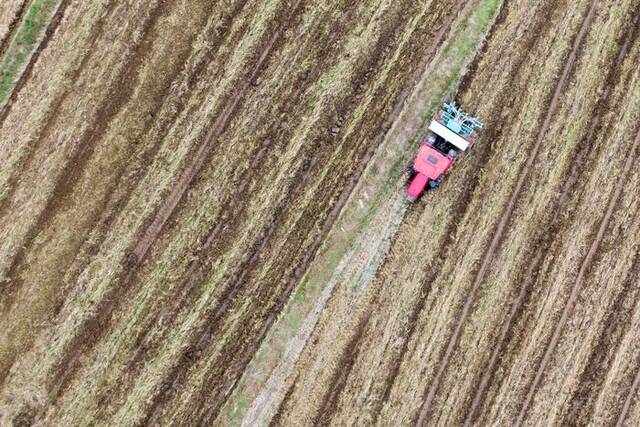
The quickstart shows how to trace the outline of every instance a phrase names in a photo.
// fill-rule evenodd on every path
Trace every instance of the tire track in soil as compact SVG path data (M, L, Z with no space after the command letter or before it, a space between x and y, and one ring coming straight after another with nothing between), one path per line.
M628 394L618 418L616 422L616 427L622 427L626 419L634 397L637 391L640 386L640 366L632 383Z
M53 125L59 116L60 112L60 108L68 96L70 89L74 87L80 76L82 71L85 67L90 55L86 54L82 59L79 65L72 73L69 83L57 99L52 102L52 107L49 111L43 127L19 162L24 165L22 169L28 168L32 161L37 148L45 138L51 134ZM94 26L89 42L87 43L89 52L94 51L95 44L100 35L102 34L105 22L114 9L116 2L113 1L108 4L106 10ZM13 192L20 176L19 167L8 180L6 185L10 192L2 199L0 199L0 218L2 218L8 213ZM2 127L12 105L12 103L8 103L6 108L0 112L0 128ZM46 47L41 45L42 49Z
M0 105L0 128L7 116L15 99L30 76L33 68L41 53L48 45L53 35L56 31L71 0L61 0L56 10L53 14L48 24L43 37L35 50L31 55L26 66L15 83L4 103Z
M443 357L440 362L435 376L427 392L416 425L423 426L439 387L440 378L446 369L461 334L463 326L471 312L472 303L488 269L489 265L506 229L521 191L536 158L555 112L559 105L560 97L569 79L570 73L574 67L580 46L595 15L597 0L593 0L576 38L560 79L556 85L546 116L535 143L520 174L515 187L504 210L490 244L482 259L476 278L466 299L458 321L449 340Z
M373 418L372 424L376 424L383 408L384 404L389 398L402 364L409 349L409 343L411 338L415 333L420 313L424 310L427 298L431 289L431 285L441 273L442 267L442 262L446 259L458 229L459 223L452 221L443 234L445 238L438 250L433 263L433 268L424 278L421 282L419 293L420 297L411 310L407 323L407 333L403 336L398 355L392 358L391 367L384 382L383 388L382 399L374 403ZM463 217L469 207L472 198L479 184L479 177L476 177L471 180L467 189L460 197L452 210L459 217ZM486 164L486 160L490 158L491 150L485 150L482 155L481 160L478 164ZM373 312L373 308L369 308L369 313ZM492 141L495 138L485 138ZM372 303L371 307L376 307Z
M393 122L392 117L397 117L403 102L398 102L392 111L391 116L381 127L385 130L379 134L374 143L368 145L368 151L355 168L356 172L352 175L336 203L325 220L320 232L320 236L308 249L302 261L295 270L293 276L288 279L288 283L275 305L275 309L271 311L260 329L257 342L248 350L243 350L243 356L227 376L234 377L233 384L219 398L214 401L204 419L212 420L216 418L220 409L238 382L242 373L259 347L271 326L284 307L289 296L300 281L327 233L328 233L350 195L379 142ZM243 290L246 278L256 267L256 262L259 258L275 229L276 224L272 223L263 233L256 247L252 252L248 260L241 264L232 285L225 292L221 297L221 302L215 312L213 320L207 322L208 326L198 339L195 352L191 347L184 356L187 360L176 365L182 369L189 365L189 360L193 361L193 354L201 354L213 338L212 333L220 324L224 315L228 310L236 296ZM295 199L307 185L312 176L308 171L314 167L319 158L315 156L308 167L300 169L293 181L298 183L287 198L289 200ZM171 379L165 389L165 393L171 393L183 372L170 374ZM376 52L371 56L379 59L388 41L379 42ZM157 422L159 414L156 410L146 422ZM278 208L278 212L275 217L283 216L283 210L289 205L286 203ZM207 238L207 243L214 241L219 231L217 226L214 230L213 237ZM351 100L343 104L346 107L352 105L358 94L354 93ZM368 78L367 67L363 67L364 79ZM337 116L343 117L346 111L341 111ZM233 355L233 349L224 352ZM361 88L362 84L356 84L352 86ZM169 395L162 400L169 400ZM211 394L202 392L203 396Z
M604 81L604 94L598 99L591 121L591 126L579 146L579 150L568 174L557 202L551 210L556 213L552 217L550 226L541 227L541 229L548 229L544 236L540 237L538 243L533 246L538 248L522 280L523 284L513 304L508 318L501 330L498 341L493 347L492 353L473 396L470 409L465 417L465 425L470 427L475 421L476 413L483 401L488 386L497 368L498 358L504 347L511 339L513 325L517 323L522 314L522 308L530 298L530 288L534 282L535 273L541 269L541 265L553 241L553 237L558 235L562 226L560 213L566 210L570 196L574 191L586 166L586 159L590 156L593 147L590 143L600 132L604 126L602 119L607 110L608 101L613 89L620 80L619 69L635 36L630 31L618 50L615 61ZM633 25L638 24L636 18Z
M16 253L8 270L7 275L12 279L12 283L11 287L7 287L5 282L0 284L0 305L6 308L11 307L17 292L18 287L23 285L17 274L17 268L23 260L27 249L30 248L37 234L37 227L29 230L25 240ZM43 131L40 135L38 141L42 140L53 131L51 123L58 117L59 109L69 92L66 88L64 92L55 103L51 117L47 119L47 123ZM93 46L98 37L102 32L104 21L111 12L115 3L110 3L109 8L95 26L91 42L89 44ZM72 87L80 76L80 72L84 67L88 58L87 54L82 60L80 66L74 71L70 81L73 83L68 87ZM0 200L0 219L7 213L9 206L8 201L12 195L10 193L4 200ZM6 369L0 369L0 386L1 388L4 384L10 366ZM33 146L24 162L26 164L30 164L37 144L33 144ZM20 175L16 173L9 181L8 187L12 190ZM36 225L40 222L39 218L36 222ZM2 122L0 118L0 127Z
M484 371L482 377L474 395L470 409L465 418L464 426L469 426L473 425L475 421L475 413L482 402L485 395L485 392L495 371L498 360L501 350L505 344L510 338L511 326L519 317L520 309L530 297L529 288L535 282L534 277L536 277L540 262L542 261L543 252L538 252L529 266L524 276L523 284L513 305L506 323L506 326L502 328L500 335L492 353L488 366Z
M622 315L625 311L626 304L637 300L638 293L635 284L640 283L640 254L636 254L629 273L622 286L622 290L616 298L605 324L601 331L584 370L578 382L579 386L569 401L569 413L563 423L568 424L574 422L588 421L595 402L589 399L590 395L599 395L604 386L606 375L602 375L603 369L611 373L611 364L619 350L624 336L629 332L631 325Z
M21 4L17 10L13 18L9 24L7 32L2 40L0 40L0 58L4 57L5 53L14 37L16 29L18 28L25 14L29 0L23 0Z
M109 97L103 105L97 111L94 124L78 144L69 160L65 164L58 180L51 195L47 201L34 226L30 230L24 243L14 259L8 273L9 278L16 279L16 268L22 262L27 249L31 247L38 231L63 207L63 203L72 192L75 183L79 181L96 146L93 142L101 137L112 120L128 100L138 76L139 70L150 49L152 42L149 38L150 31L160 17L166 13L168 2L159 1L142 24L142 37L133 45L131 58L113 81L113 86L118 86L118 90L111 91L115 96Z
M159 319L167 319L169 325L171 325L178 312L186 306L187 302L195 297L197 281L193 279L198 274L203 274L203 270L206 263L205 255L212 249L215 242L219 243L223 226L230 228L228 223L224 219L231 211L236 218L246 205L237 195L248 194L250 190L251 181L244 179L238 183L236 192L230 195L220 204L224 206L214 222L215 226L206 234L192 255L193 259L188 265L183 283L179 288L180 292L170 307L158 313L151 323L155 323ZM279 110L291 111L307 84L317 78L320 70L316 69L302 77L295 85L296 89L288 96L286 101ZM250 157L252 161L246 170L252 170L262 163L272 146L275 138L268 138ZM318 54L313 57L319 62L324 61L330 52L329 46L333 45L338 41L334 36ZM137 355L132 363L133 365L142 361L144 353L150 351L142 343L148 340L143 336ZM271 127L270 134L277 132L274 128L278 123L274 123ZM350 9L346 12L348 17L354 9ZM309 164L304 169L309 169ZM231 232L224 230L227 234Z
M142 25L144 36L133 46L131 60L124 66L113 84L121 89L111 92L116 94L108 99L99 109L96 115L96 121L89 132L82 138L69 161L65 164L52 193L27 236L25 242L18 251L8 271L8 276L14 285L8 299L3 300L3 304L11 306L17 290L23 284L17 273L20 265L23 264L26 253L31 248L39 230L45 226L64 206L64 202L68 199L93 153L95 146L92 142L99 138L105 131L109 124L127 101L137 78L140 67L150 51L149 47L153 41L149 39L150 31L160 17L167 12L170 2L158 2ZM3 383L11 366L0 371L0 385Z
M522 425L530 404L544 372L553 352L559 341L563 329L567 321L575 306L587 272L596 255L610 221L619 198L620 198L627 177L636 158L638 149L640 146L640 128L631 147L622 172L618 179L611 198L608 204L607 209L599 227L597 234L589 249L582 263L576 280L571 290L570 296L565 305L560 319L556 326L553 334L538 368L533 382L532 382L517 420L517 425Z
M414 333L418 317L424 306L425 299L421 299L410 313L408 324L408 333L402 343L399 355L395 358L390 372L383 387L383 399L376 403L376 409L372 412L375 414L373 424L377 422L384 403L388 398L405 354L408 349L409 339ZM473 71L477 66L487 48L486 41L481 50L476 56L470 65L466 77L459 86L459 93L464 91L472 79ZM453 209L457 212L465 212L478 184L478 180L474 180L468 191L460 198L461 202ZM450 238L442 245L438 255L433 259L437 260L445 258L457 227L456 223L445 233ZM494 23L484 40L489 40L496 27L506 19L507 1L505 1L497 15ZM438 275L441 268L437 268L423 281L422 294L426 296L429 290L429 285ZM514 68L513 76L519 74L527 56L522 56ZM485 135L486 140L494 140L502 133L502 126L489 136ZM492 150L486 150L483 154L480 164L486 164ZM530 40L531 45L535 42L535 36L540 31L534 30L529 33L534 35ZM513 104L513 99L498 104L502 106ZM542 27L544 23L540 22L535 26ZM371 306L376 306L375 302Z
M221 204L225 207L218 215L215 225L193 254L194 260L189 263L183 282L178 288L178 292L168 308L158 312L147 324L154 324L161 319L167 319L163 323L165 332L171 328L179 313L194 296L200 282L206 280L201 276L205 273L206 261L205 256L211 249L215 241L219 244L223 226L227 226L224 233L229 233L228 229L229 223L222 220L229 212L233 212L235 217L239 217L239 213L245 206L244 201L233 195L229 195L226 201ZM154 336L155 343L149 344L147 334L153 331L149 330L139 339L139 343L135 354L128 364L127 372L129 376L136 376L144 365L144 360L150 352L155 351L158 343L164 337L164 333ZM314 70L303 75L301 80L294 85L296 89L287 99L285 104L279 110L289 111L302 93L308 82L313 80L317 77L320 70ZM251 157L252 161L247 170L252 170L262 162L274 142L274 138L269 138ZM331 40L314 57L318 61L323 61L330 52L330 46L334 45L338 34L334 33ZM248 189L251 184L250 180L242 180L234 194L248 194ZM265 240L260 244L264 247L275 228L271 227L263 231L262 236L258 241ZM255 261L258 257L255 249L250 251L249 259ZM246 270L246 260L238 270L242 271ZM348 16L352 14L354 8L350 8L345 12ZM300 182L304 177L300 176L293 181ZM109 396L105 396L105 401L108 405ZM310 166L303 168L307 170Z
M391 374L384 387L385 401L390 394L396 376L408 347L409 340L414 333L419 314L423 309L425 301L419 301L409 319L409 334L403 342L400 355L394 363ZM489 43L485 42L481 51L469 67L466 77L460 84L458 93L464 93L470 84L479 63L487 49ZM454 210L459 218L465 211L480 181L474 180L470 190L462 196L461 200L469 199L468 201L459 203ZM506 18L509 0L505 0L495 22L485 40L490 40L493 33ZM535 43L537 36L546 22L538 21L531 30L527 33L531 35L526 44L531 48ZM498 103L488 116L497 116L500 109L512 108L514 101L512 96ZM423 281L423 295L427 295L430 288L427 284L437 279L441 271L441 266ZM522 55L515 64L512 74L514 80L521 74L527 55ZM491 129L491 133L486 133L483 138L488 141L499 139L504 127L500 125L497 129ZM492 148L484 152L479 163L480 165L487 164L492 153ZM449 236L456 235L457 225L446 231ZM436 259L443 259L448 251L443 249ZM450 245L452 239L447 239L445 246ZM384 402L382 402L378 410L378 416ZM559 6L551 5L555 8ZM490 131L488 128L485 132Z
M110 318L117 299L113 296L108 296L101 302L96 310L96 315L83 324L77 334L66 347L58 365L54 370L55 372L52 376L50 387L58 390L55 394L66 387L72 378L80 361L80 357L93 341L99 338L105 330ZM130 250L130 255L125 260L125 268L116 280L121 283L128 283L136 272L136 268L140 263L134 253ZM268 48L261 53L259 62L250 76L241 88L246 89L256 77L266 59ZM282 34L286 20L281 25L277 34ZM294 12L303 0L299 0L289 16ZM267 46L273 48L274 36ZM224 108L228 112L230 103ZM91 340L86 340L86 336L91 336ZM235 96L236 104L239 97ZM113 292L118 292L115 288Z
M178 384L185 379L186 372L189 367L197 362L214 338L213 333L223 325L224 315L228 312L237 296L244 288L247 278L255 269L259 260L271 237L276 230L277 222L273 221L265 227L256 243L250 252L250 256L240 264L231 280L232 285L228 286L220 297L220 302L207 320L205 330L194 338L193 344L189 345L181 357L181 361L175 365L170 373L160 396L155 401L149 417L144 423L153 424L159 423L162 410L162 404L166 403L173 395ZM244 351L241 360L235 363L236 367L227 375L236 378L230 388L224 393L216 398L210 406L205 418L211 421L216 418L221 407L239 379L239 375L253 355L254 351ZM289 194L288 200L295 198L306 185L312 175L307 171L317 165L318 158L314 158L308 168L302 168L297 174L294 180L300 184ZM262 340L284 305L283 304L269 314L257 335ZM299 265L294 272L295 280L299 280L303 273ZM274 217L281 217L285 206L281 205ZM290 289L283 291L283 295L290 295ZM224 354L235 354L232 348ZM223 363L224 366L233 365L233 360L229 363ZM213 242L214 238L206 240ZM207 393L203 393L206 400ZM214 230L218 232L218 227ZM286 303L286 298L282 298Z
M224 42L229 34L226 31L231 23L248 2L244 1L238 4L232 13L225 18L226 23L222 25L223 30L220 37L216 39L211 49L211 53L205 57L194 66L192 71L186 78L186 88L184 92L188 93L193 89L210 62L213 55ZM152 147L143 154L139 163L143 165L148 164L158 151L161 143L169 130L186 107L184 100L180 100L170 116L163 123L158 133L158 137ZM95 254L105 238L113 217L96 218L89 229L100 228L100 238L91 243L91 247L85 250L90 254ZM133 190L142 179L145 174L142 170L140 173L136 173L132 180L126 184L127 190L122 192L123 197L117 199L110 211L119 212L128 202L134 191ZM123 382L117 384L118 391L114 392L104 391L104 395L100 399L99 417L102 411L108 406L113 398L123 395ZM136 369L141 367L139 354L146 351L143 338L139 342L137 354L129 364L131 368L127 373L135 375ZM115 188L110 190L105 198L101 212L106 212L113 196ZM196 272L195 266L191 265L186 276L191 278ZM144 134L149 130L152 123L152 119L145 126ZM71 282L75 282L81 268L75 272ZM190 281L186 280L181 290L187 289ZM115 181L119 181L126 172L123 170ZM168 95L166 92L160 104L164 103ZM158 318L165 317L160 314L151 323L155 323ZM70 382L71 378L65 378L65 383ZM184 68L176 74L185 73ZM94 341L98 340L99 336L94 336ZM207 250L203 246L200 251ZM174 320L169 316L168 321ZM171 81L176 80L172 77Z
M297 373L291 385L285 394L269 424L271 426L278 426L282 425L282 417L286 407L288 404L297 385L299 378L299 373ZM250 427L245 424L243 419L242 427Z

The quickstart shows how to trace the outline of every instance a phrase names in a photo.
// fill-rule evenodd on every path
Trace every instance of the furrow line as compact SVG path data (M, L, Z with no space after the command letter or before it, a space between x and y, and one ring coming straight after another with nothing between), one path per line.
M286 303L289 296L301 280L319 248L324 236L328 233L351 194L359 178L378 145L375 141L381 140L397 116L408 94L406 89L399 98L388 119L382 126L382 130L368 147L367 152L357 165L355 173L351 177L341 194L338 201L325 220L321 230L320 238L309 247L302 261L295 270L286 287L281 293L282 297L278 299L275 308L269 315L258 336L260 337L250 350L243 352L244 356L237 366L232 375L235 378L232 385L224 394L225 398L232 392L240 378L239 374L250 361L253 355L262 342L267 333ZM216 410L207 414L207 418L214 418L219 408L225 399L211 406ZM298 181L304 184L297 186L296 192L305 187L304 182L310 179L310 174L304 174ZM237 290L231 297L235 295L239 289L239 285L234 285L232 288ZM211 337L210 331L203 333L204 337ZM250 266L242 267L245 271L254 267ZM378 57L381 52L377 52L374 56ZM380 46L386 44L381 42Z
M376 424L384 404L388 399L407 351L410 338L414 335L420 313L423 311L432 282L439 276L442 266L438 265L432 272L423 279L420 293L421 297L412 310L408 320L408 332L402 339L399 354L395 357L383 386L383 398L375 404L373 424ZM440 245L440 249L434 260L439 261L445 259L453 241L452 237L457 233L458 223L454 221L443 234L447 239ZM479 183L476 178L466 192L459 198L459 202L453 210L458 213L456 217L462 217L466 211ZM488 43L484 42L482 48L475 56L458 88L458 92L464 92L472 78L473 72L486 51ZM507 0L502 5L491 28L484 40L489 40L497 27L507 18ZM486 150L479 164L485 164L491 153L490 149ZM518 74L524 61L524 55L516 66L513 75ZM490 140L496 139L499 132L486 138ZM458 7L462 6L466 2L461 2Z
M96 211L96 216L88 227L89 231L96 228L105 229L100 234L100 238L92 241L90 248L81 248L85 251L92 252L103 242L110 220L99 216L103 211L119 212L133 194L133 190L140 181L145 173L139 173L124 185L129 191L120 192L121 197L113 196L116 186L107 191L101 204L103 208ZM210 61L210 56L208 55L189 68L177 68L168 81L173 82L179 81L186 86L187 92L192 89L199 76L203 73L205 68ZM172 114L163 123L159 134L163 136L167 134L168 130L186 106L183 100L172 110ZM145 149L141 157L143 161L137 160L139 164L147 164L160 147L162 137L158 137L150 147ZM105 391L105 395L100 400L101 405L100 410L104 409L111 401L111 399L117 398L120 394ZM225 18L225 24L221 27L226 28L236 15L244 6L245 2L239 2L234 11ZM184 62L193 52L193 40L201 33L194 33L188 43L192 47L184 53L184 58L179 62ZM226 39L227 33L225 32L211 44L212 51L218 49L222 41ZM134 164L127 164L118 174L114 182L120 182L120 178L126 173L126 168L130 168ZM164 91L162 96L156 102L160 105L164 105L169 95L169 91ZM145 122L143 135L149 130L153 121L153 117ZM99 340L100 334L95 334L91 337L95 343ZM65 376L65 381L60 384L70 381L70 376ZM57 400L62 394L55 394ZM75 283L75 279L71 279L70 283ZM135 54L136 59L141 55ZM148 34L145 30L142 34ZM78 277L74 273L73 278ZM103 331L109 329L103 327ZM109 208L111 202L113 207ZM123 384L119 382L118 387Z
M379 141L370 145L370 148L365 156L359 163L356 172L352 177L349 184L323 226L323 236L327 235L337 218L349 199L359 179L380 142L384 139L387 131L396 120L400 113L405 102L408 98L413 88L432 61L430 59L432 54L435 53L442 44L452 24L466 2L466 0L461 0L453 10L458 11L451 14L451 18L445 26L439 30L430 51L421 62L414 73L411 80L412 84L405 89L394 107L391 114L382 127L383 131L379 133L374 141ZM290 283L287 294L289 294L298 284L307 270L309 265L313 260L317 251L320 246L320 241L310 251L307 257L309 259L303 265L300 271ZM368 324L368 318L363 326L365 329ZM359 346L360 338L358 338L355 345ZM284 308L285 299L280 303ZM291 386L286 394L291 393Z
M295 377L292 382L290 386L277 408L274 415L271 419L269 423L270 426L278 426L283 424L281 420L286 407L287 406L296 387L299 379L300 374L296 373ZM243 420L242 427L251 427L257 424L245 424L245 420Z
M335 369L330 382L330 386L322 398L322 403L312 425L316 426L321 425L325 426L331 424L331 418L335 415L337 403L340 395L346 385L348 377L356 361L362 343L362 339L368 323L368 317L366 316L360 320L355 333L344 350L337 365L340 369Z
M198 246L193 254L193 260L188 264L182 285L178 287L179 291L170 306L158 312L150 324L156 323L158 318L167 319L165 332L172 328L173 320L177 320L180 310L184 310L188 303L194 296L204 278L207 255L212 249L215 243L219 244L222 236L229 235L239 223L230 227L229 222L224 219L228 214L235 218L239 218L242 210L246 207L246 202L237 195L249 194L251 182L245 179L240 181L233 194L229 194L225 201L221 203L224 207L218 215L213 227ZM129 375L135 375L144 364L143 360L153 350L160 338L156 336L153 343L146 345L146 334L140 339L140 343L134 357L129 364L131 368ZM296 89L287 99L286 105L282 109L289 110L299 98L307 84L317 78L317 72L308 73L298 82L294 85ZM268 138L251 157L251 163L247 170L252 170L263 162L272 146L275 142L275 138ZM253 252L238 266L237 271L247 273L260 254L254 256ZM235 299L234 289L238 292L237 286L232 286L223 293L222 300ZM328 48L332 43L328 43L316 57L320 61L325 59L330 52ZM261 245L265 246L274 229L272 226L258 241L262 240ZM293 181L300 183L296 188L304 188L306 174ZM294 189L293 194L299 191ZM280 216L281 212L274 216ZM205 335L211 332L205 331ZM306 169L313 165L309 164ZM147 330L150 334L152 329ZM348 14L353 10L349 9ZM283 209L282 205L278 209ZM244 280L244 275L240 276ZM240 279L236 278L236 282Z
M329 230L330 230L351 193L360 176L378 144L373 143L368 146L368 151L359 163L336 203L329 213L322 226L319 238L308 248L302 260L288 280L275 305L274 309L268 316L257 335L258 339L249 348L242 351L243 356L229 375L234 378L231 385L214 401L206 415L205 419L214 419L226 399L234 389L240 378L240 374L246 367L266 336L270 328L285 305L291 293L299 283ZM240 268L240 275L232 284L223 298L222 304L216 309L214 321L210 322L208 328L201 334L199 345L203 350L212 338L212 333L230 306L231 302L244 287L245 278L256 268L256 263L267 244L270 236L275 230L275 222L263 238L256 252ZM297 184L286 200L293 200L305 189L309 181L313 178L313 174L307 173L318 163L319 159L316 155L307 167L300 170L294 180ZM382 48L386 43L379 44L374 57L380 59ZM279 213L274 216L276 218L282 216L282 212L287 208L288 202L279 207ZM356 94L355 92L351 99L343 104L346 110L354 101ZM389 127L391 118L382 126L385 130ZM400 112L393 110L391 117L396 116ZM209 236L207 245L214 240ZM345 110L338 115L344 115ZM400 101L396 106L401 106ZM384 136L384 131L380 136Z
M515 187L502 215L490 244L482 259L480 267L468 296L464 304L461 314L453 332L449 339L443 359L439 362L439 367L434 378L431 383L420 411L417 425L423 426L439 387L440 379L447 367L450 359L457 344L464 325L469 315L478 290L483 281L493 255L502 239L503 234L511 217L525 181L541 148L544 137L550 127L552 119L559 105L560 97L568 82L570 74L576 62L579 48L595 15L597 0L593 0L573 45L572 50L565 65L562 75L555 88L546 116L535 143L520 174Z
M622 344L624 336L630 332L631 324L621 316L625 311L626 303L637 300L638 292L636 284L640 282L640 253L637 253L634 259L629 273L621 287L622 289L618 295L600 332L596 342L578 382L579 386L575 391L567 406L570 412L564 422L569 423L577 419L583 419L587 420L595 402L589 399L589 395L599 395L603 389L606 376L602 374L605 369L611 373L611 361L614 360Z
M151 29L155 24L160 16L167 12L163 6L169 3L159 2L149 14L149 18L143 23L142 36L138 42L133 47L130 59L113 81L113 85L120 89L111 92L117 94L106 101L97 112L94 124L78 143L69 159L65 164L52 192L34 225L28 232L25 240L14 258L7 275L13 281L20 282L16 275L16 269L23 260L25 253L31 246L38 232L64 205L65 200L72 193L74 186L81 176L96 146L95 141L101 137L113 119L127 101L130 95L129 87L134 84L146 53L150 51L149 46L153 41L148 38Z
M506 323L501 332L493 351L488 365L484 372L473 398L471 407L465 419L464 426L471 426L475 421L475 414L482 401L486 390L495 371L499 356L504 345L508 338L512 323L517 319L520 309L528 297L528 291L530 287L534 282L534 273L541 262L543 253L538 251L528 268L524 277L524 283L519 292L515 302L513 305Z
M143 151L138 164L145 165L150 163L160 149L162 142L177 119L184 111L186 107L185 99L180 99L171 113L162 123L157 134L158 135L151 147ZM134 173L132 178L123 186L127 189L121 192L121 197L114 196L115 187L111 189L105 197L100 212L120 212L128 203L136 187L146 174L143 169L138 173ZM225 31L221 37L217 38L215 42L211 47L210 54L198 61L191 71L183 69L185 85L185 93L189 93L200 79L209 64L214 53L218 51L220 47L227 38L228 33ZM94 255L106 237L109 226L113 220L113 215L96 219L96 223L91 226L91 230L99 228L99 238L92 241L90 246L80 249L84 252ZM228 16L222 28L227 28L244 7L246 0L239 3L233 13ZM76 267L74 274L69 281L74 284L82 268ZM122 177L133 171L122 170L116 181L120 182ZM152 124L152 120L148 121L142 134L147 134ZM162 101L166 101L166 95ZM133 165L129 165L130 170ZM87 255L87 259L92 257Z
M118 77L114 81L114 85L120 86L122 90L116 91L118 95L110 98L101 106L96 115L97 122L78 144L71 158L66 162L50 196L35 222L27 234L26 239L17 252L8 271L7 275L13 281L12 292L13 297L17 294L17 288L23 285L22 281L18 276L18 268L24 261L24 257L36 238L37 234L57 212L64 208L68 196L72 193L75 183L78 182L92 154L95 147L94 141L102 135L108 125L128 99L129 91L121 87L133 84L145 56L144 51L149 53L150 49L145 49L152 41L148 39L151 29L159 17L166 12L167 2L159 2L153 11L149 12L149 17L143 24L143 36L133 48L134 52L131 56L131 60L123 67ZM7 366L0 375L5 374L11 366ZM5 303L12 305L12 298L10 297Z

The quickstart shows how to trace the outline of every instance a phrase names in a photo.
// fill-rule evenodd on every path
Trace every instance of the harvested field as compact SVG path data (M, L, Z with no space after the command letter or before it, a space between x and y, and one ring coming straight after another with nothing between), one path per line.
M564 424L635 425L640 419L639 299L640 185L640 0L523 1L476 0L351 2L342 0L319 3L291 0L207 2L182 1L9 1L0 13L0 244L0 419L3 424L406 425ZM428 120L443 99L455 97L487 124L475 148L461 159L440 187L412 206L403 202L404 166L412 157Z

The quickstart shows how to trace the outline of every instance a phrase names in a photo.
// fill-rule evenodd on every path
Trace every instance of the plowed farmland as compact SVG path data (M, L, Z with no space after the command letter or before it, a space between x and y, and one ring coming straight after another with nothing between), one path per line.
M180 0L125 1L7 0L0 12L0 420L7 425L269 425L487 425L636 425L640 419L640 260L640 159L640 0L521 1L475 0L353 2L288 0L207 2ZM441 186L410 206L404 200L404 165L411 160L429 119L442 100L454 98L486 123L474 148L458 161Z

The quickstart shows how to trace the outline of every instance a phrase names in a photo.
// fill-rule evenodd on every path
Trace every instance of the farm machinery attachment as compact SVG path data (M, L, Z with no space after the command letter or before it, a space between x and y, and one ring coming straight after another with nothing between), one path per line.
M452 103L443 103L443 108L436 113L429 126L427 134L423 141L413 162L409 167L409 183L406 193L409 202L414 202L419 199L426 189L437 187L460 153L465 151L474 145L476 137L476 130L483 129L483 124L475 118L461 110L453 101Z

